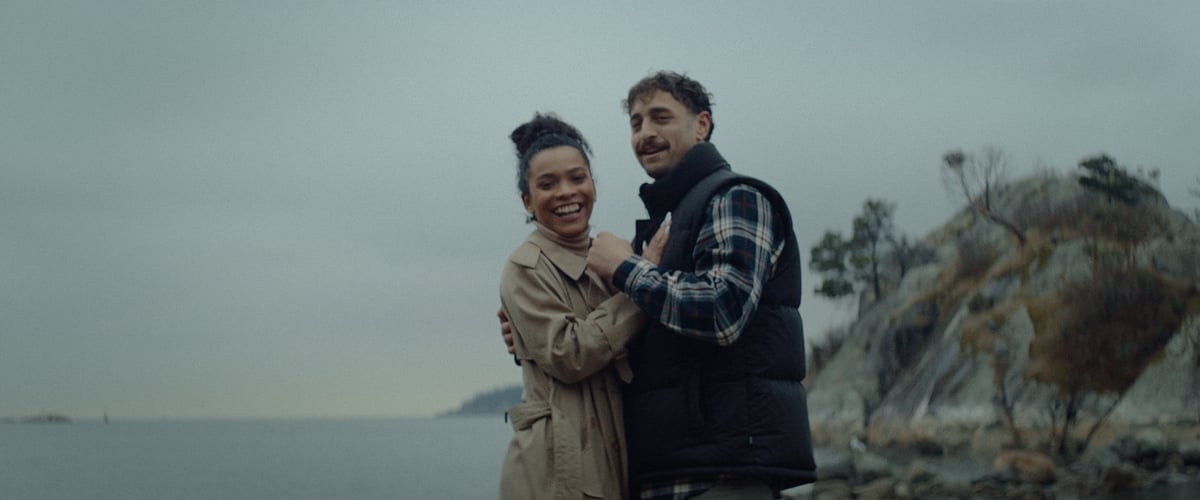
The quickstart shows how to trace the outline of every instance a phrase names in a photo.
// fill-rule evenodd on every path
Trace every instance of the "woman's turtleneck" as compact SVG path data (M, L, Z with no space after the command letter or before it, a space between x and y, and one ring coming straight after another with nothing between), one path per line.
M589 225L589 231L585 231L578 236L569 238L564 237L548 228L540 222L535 221L538 232L551 241L575 254L586 258L591 242Z

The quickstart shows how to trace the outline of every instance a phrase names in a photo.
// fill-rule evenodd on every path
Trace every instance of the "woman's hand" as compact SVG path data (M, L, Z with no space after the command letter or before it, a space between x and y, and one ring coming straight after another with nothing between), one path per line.
M509 354L515 354L514 342L511 327L511 322L503 310L502 308L497 311L497 316L501 325L501 331L504 343L505 343Z
M647 244L642 254L642 258L656 265L660 263L661 259L669 234L669 229L671 221L668 219L662 223L656 233Z

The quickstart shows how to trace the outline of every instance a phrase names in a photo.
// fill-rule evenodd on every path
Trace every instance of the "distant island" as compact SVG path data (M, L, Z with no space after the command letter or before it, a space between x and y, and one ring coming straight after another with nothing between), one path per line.
M72 421L68 416L61 414L49 412L45 412L37 414L23 417L0 417L0 423L72 423Z
M466 401L457 409L440 414L439 417L452 416L492 415L503 414L510 407L520 402L523 388L519 385L512 385L482 392L472 397Z

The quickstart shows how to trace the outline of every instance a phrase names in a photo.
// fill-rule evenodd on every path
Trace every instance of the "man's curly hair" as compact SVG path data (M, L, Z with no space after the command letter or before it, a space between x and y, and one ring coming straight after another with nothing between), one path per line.
M627 114L631 111L632 106L635 101L648 99L657 91L662 91L668 93L687 108L695 115L705 111L709 112L711 127L704 140L709 141L715 128L715 120L711 120L712 110L712 95L698 82L683 74L671 71L659 71L644 78L631 87L627 97L622 103Z

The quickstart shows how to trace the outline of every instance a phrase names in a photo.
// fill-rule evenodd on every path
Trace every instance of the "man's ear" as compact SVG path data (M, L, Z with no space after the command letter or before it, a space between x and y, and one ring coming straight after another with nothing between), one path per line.
M712 117L710 111L702 111L696 115L697 124L696 129L696 138L697 142L705 142L710 133L712 126Z

